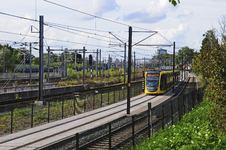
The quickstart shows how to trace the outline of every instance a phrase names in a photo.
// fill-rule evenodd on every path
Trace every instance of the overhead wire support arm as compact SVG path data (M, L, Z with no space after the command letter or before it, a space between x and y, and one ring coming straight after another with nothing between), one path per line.
M138 42L132 45L132 47L138 44L152 36L156 34L158 32L155 32L155 33L149 36Z
M174 46L170 44L139 44L135 46L160 46L169 47Z
M110 32L108 33L110 34L120 41L120 42L124 43L126 43L121 40L116 36Z

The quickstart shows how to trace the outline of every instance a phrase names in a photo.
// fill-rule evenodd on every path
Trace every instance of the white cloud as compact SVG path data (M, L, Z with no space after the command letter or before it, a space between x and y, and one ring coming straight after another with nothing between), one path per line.
M159 0L157 1L152 1L149 6L148 8L137 11L124 16L123 15L123 20L128 21L140 23L155 23L166 18L166 15L169 10L171 6L168 1L169 0Z
M187 28L187 24L178 24L180 25L176 28L166 29L161 29L157 28L156 31L158 31L161 35L160 35L154 36L152 37L150 43L153 44L169 44L168 40L171 42L175 41L178 45L179 44L183 42L185 42L185 36L188 30ZM162 36L161 36L162 35L167 39L166 41Z
M108 12L115 11L119 10L120 6L116 3L116 0L93 0L91 4L87 6L80 8L81 11L88 12L90 14L92 14L100 17L104 15L103 14ZM81 15L80 18L85 20L90 20L95 18L92 17L87 17L89 16L83 17L81 18Z
M178 18L182 21L186 21L187 20L193 16L193 13L191 9L185 9L176 17Z

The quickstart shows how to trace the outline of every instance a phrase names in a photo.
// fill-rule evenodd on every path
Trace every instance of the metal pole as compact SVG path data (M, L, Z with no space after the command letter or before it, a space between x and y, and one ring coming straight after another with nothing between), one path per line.
M109 77L109 73L110 63L110 55L109 53L108 62L108 75Z
M76 65L77 61L76 63L77 59L77 56L76 55L77 51L75 51L75 73L77 73Z
M124 84L125 86L126 78L126 43L124 43Z
M98 49L97 49L96 62L96 77L98 77Z
M25 73L25 53L23 53L24 55L24 64L23 73Z
M154 71L155 69L155 55L154 57Z
M100 77L101 75L101 48L100 51L100 66L99 64L100 68Z
M65 48L65 56L64 63L65 61L64 66L64 72L65 76L63 77L67 77L67 48Z
M183 51L182 53L182 79L184 79L184 75L183 64Z
M3 74L5 78L5 48L3 46Z
M62 78L64 78L64 54L63 52L61 56L62 60L62 68L61 71L62 69L61 75L62 73Z
M173 90L174 92L174 87L175 75L174 71L175 67L175 41L173 44Z
M144 58L144 72L145 70L145 56Z
M31 83L31 71L32 73L31 66L31 62L32 64L31 60L31 56L32 50L31 52L32 43L30 43L30 77L29 75L30 81L30 85Z
M83 47L83 84L85 84L85 47Z
M49 84L49 68L50 58L49 54L50 56L50 48L49 45L47 50L48 52L48 81L47 81Z
M186 70L187 60L187 55L185 55L185 72L186 74Z
M39 26L40 26L39 33L39 101L43 101L43 39L44 37L43 32L44 34L43 30L44 26L43 28L44 17L42 16L41 16L40 17L39 21L40 19Z
M131 77L131 58L132 44L132 28L130 25L129 30L129 43L128 58L128 77L127 92L127 114L130 114L130 91Z
M134 52L134 82L135 80L135 50Z

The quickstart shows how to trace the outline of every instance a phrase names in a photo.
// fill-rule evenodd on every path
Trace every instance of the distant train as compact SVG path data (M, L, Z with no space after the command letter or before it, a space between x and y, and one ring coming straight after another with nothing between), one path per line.
M175 80L174 83L173 82L173 71L151 71L145 72L145 93L148 94L163 94L168 91L174 86L172 85L175 84L177 84L179 82L180 72L179 70L175 70L174 72L175 76Z

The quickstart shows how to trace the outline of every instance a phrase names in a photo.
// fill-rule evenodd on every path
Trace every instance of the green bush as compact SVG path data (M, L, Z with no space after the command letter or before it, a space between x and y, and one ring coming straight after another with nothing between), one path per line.
M77 73L72 73L68 75L68 79L77 79L78 77L77 78Z
M192 149L190 150L197 149L225 149L226 147L226 136L219 136L219 130L215 130L215 124L211 124L210 119L207 114L211 111L211 106L206 102L208 101L203 101L199 107L184 115L181 121L177 123L176 124L162 130L157 134L154 134L154 137L149 139L140 146L135 148L136 150L153 149L176 149L185 150Z

